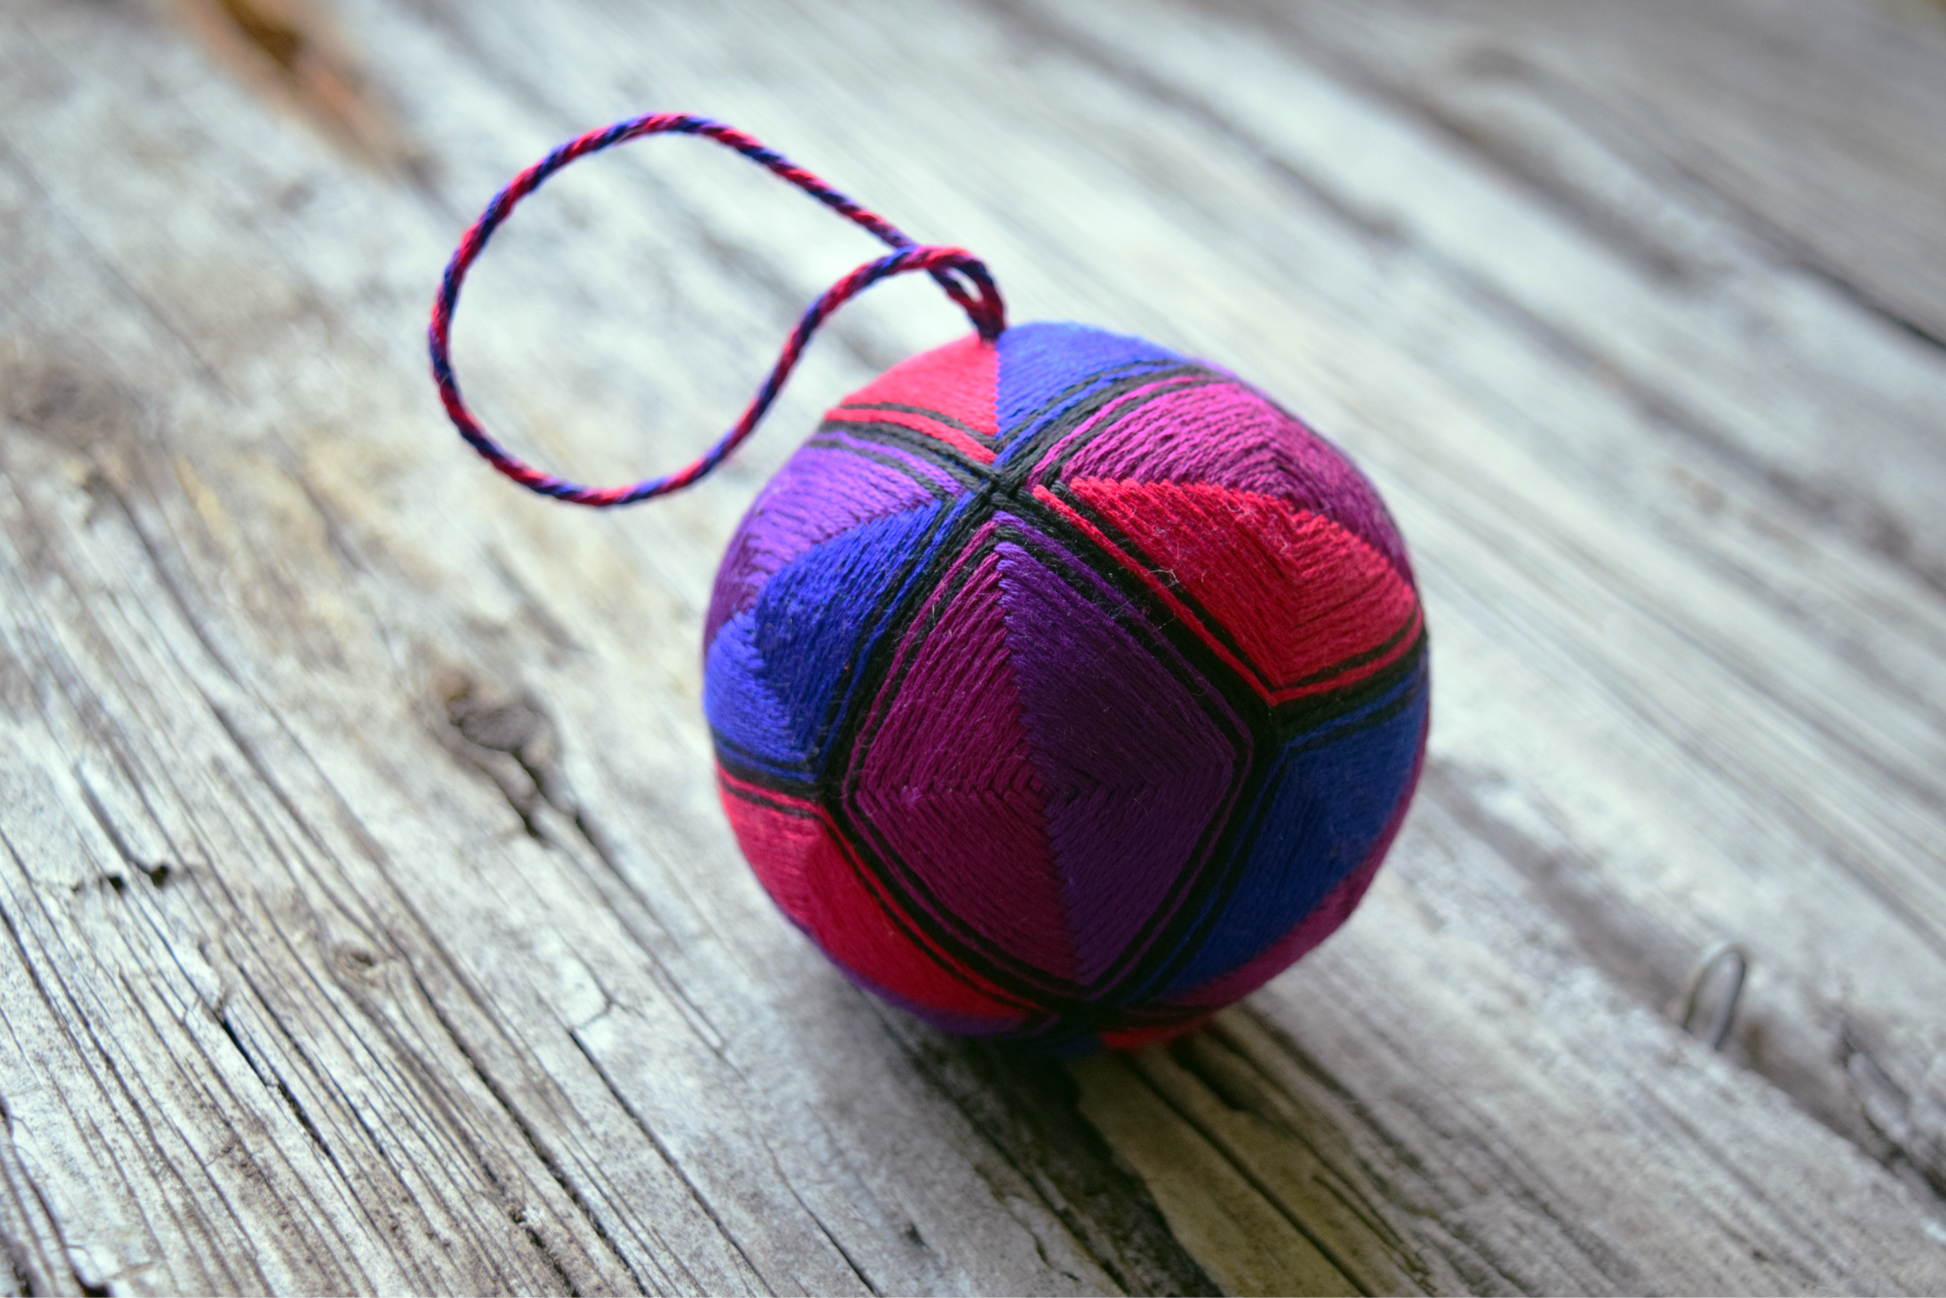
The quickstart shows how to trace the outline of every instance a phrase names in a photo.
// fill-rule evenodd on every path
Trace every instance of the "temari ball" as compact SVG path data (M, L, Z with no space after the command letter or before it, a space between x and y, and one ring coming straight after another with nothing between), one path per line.
M776 904L856 983L946 1031L1005 1040L1057 1055L1135 1046L1180 1032L1279 973L1342 924L1363 895L1401 822L1420 769L1430 713L1426 630L1404 544L1375 490L1336 447L1237 378L1144 341L1071 324L1039 323L961 340L903 362L838 405L756 499L727 548L705 624L705 699L725 809L746 857Z

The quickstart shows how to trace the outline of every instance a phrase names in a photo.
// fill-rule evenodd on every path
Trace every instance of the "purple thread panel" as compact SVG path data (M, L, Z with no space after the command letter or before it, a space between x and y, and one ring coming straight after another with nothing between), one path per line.
M939 615L895 688L860 769L852 801L902 861L958 919L1020 959L1069 981L1074 978L1073 941L1065 923L1067 908L1049 851L1044 795L1023 724L1023 701L1008 650L999 556L989 552Z
M1189 690L1146 647L1100 608L1015 544L999 545L1010 661L1026 710L1025 726L1048 799L1048 827L1081 981L1091 984L1126 954L1131 940L1179 886L1210 820L1225 808L1239 768L1248 764L1248 739L1241 748L1204 713ZM1097 582L1096 598L1118 598Z
M1060 466L1067 456L1088 445L1100 434L1115 427L1139 407L1172 392L1207 385L1196 375L1177 372L1158 378L1125 391L1103 405L1072 429L1064 433L1047 448L1035 465L1032 477L1037 483L1048 481L1051 466ZM1075 475L1061 474L1069 479Z

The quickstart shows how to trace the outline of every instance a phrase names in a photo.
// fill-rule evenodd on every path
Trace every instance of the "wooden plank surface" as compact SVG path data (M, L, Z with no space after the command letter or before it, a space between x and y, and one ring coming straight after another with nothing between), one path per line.
M1945 173L1946 17L1924 3L1635 6L1037 3L636 6L600 0L537 3L19 0L0 12L0 638L0 1224L18 1291L1940 1292L1946 1280L1946 522ZM738 859L714 802L694 649L712 568L735 517L821 408L886 365L963 327L924 283L879 287L823 334L761 437L696 492L609 518L518 497L453 443L425 376L420 331L437 272L460 229L506 176L572 132L672 106L728 118L930 238L976 248L997 270L1016 319L1079 318L1221 360L1316 422L1361 458L1399 515L1424 583L1439 683L1427 785L1357 920L1305 963L1179 1046L1057 1068L938 1037L852 991L776 914ZM718 150L664 140L575 169L519 214L471 284L456 354L487 419L548 462L603 480L683 461L737 409L804 301L871 251L870 243ZM1749 953L1751 975L1721 1054L1669 1022L1668 1008L1703 953L1728 940Z

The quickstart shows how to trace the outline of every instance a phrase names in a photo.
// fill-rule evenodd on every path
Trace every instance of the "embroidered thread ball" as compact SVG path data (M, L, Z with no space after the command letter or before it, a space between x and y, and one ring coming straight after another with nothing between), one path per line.
M445 332L460 276L486 236L463 243L434 316L434 365L456 423L503 470L545 493L602 505L657 494L693 481L753 427L817 320L874 277L930 270L974 319L976 334L901 363L839 404L756 498L728 546L706 618L704 698L727 816L746 857L778 907L857 983L947 1031L1015 1041L1055 1054L1134 1046L1179 1033L1286 968L1345 921L1368 887L1406 811L1422 762L1429 708L1426 628L1403 543L1374 489L1336 448L1239 379L1141 340L1065 323L1007 327L986 268L959 249L926 249L728 127L675 115L622 125L717 135L902 249L859 270L812 306L757 401L699 468L604 493L537 473L502 452L466 415L445 359Z
M770 896L856 981L950 1031L1126 1046L1178 1029L1261 984L1338 926L1365 890L1405 809L1422 750L1428 708L1424 625L1401 541L1372 489L1336 450L1247 386L1150 343L1072 325L1035 324L1006 330L993 345L972 337L905 362L839 405L755 500L720 568L705 628L705 701L731 824Z

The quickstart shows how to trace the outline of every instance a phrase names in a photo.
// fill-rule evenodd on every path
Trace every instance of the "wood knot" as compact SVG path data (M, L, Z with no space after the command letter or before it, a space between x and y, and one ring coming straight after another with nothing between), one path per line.
M124 441L133 435L141 415L135 399L122 385L88 367L60 356L15 348L0 350L0 414L25 430L80 452L104 440Z
M530 835L545 842L537 818L547 805L569 813L559 768L561 750L557 732L549 716L530 695L513 695L462 672L447 672L435 685L434 693L440 704L449 747L494 781Z
M388 105L374 92L358 62L321 10L307 0L179 0L180 7L206 45L247 83L272 100L295 110L329 137L367 161L422 178L427 161L405 136Z

